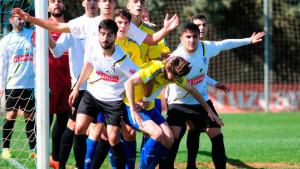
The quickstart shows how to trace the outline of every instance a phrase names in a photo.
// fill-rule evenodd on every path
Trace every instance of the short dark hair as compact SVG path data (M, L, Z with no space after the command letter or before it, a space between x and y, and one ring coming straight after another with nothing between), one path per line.
M180 77L185 76L189 73L191 69L190 64L190 62L189 62L183 58L178 56L172 56L167 59L165 65L166 69L172 74Z
M199 35L200 33L200 31L197 25L193 23L189 22L185 23L184 23L181 28L180 35L180 36L187 31L190 31L195 33Z
M100 32L100 29L105 29L109 31L114 33L114 35L116 35L118 31L118 27L115 21L111 19L105 19L101 21L98 27Z
M113 19L115 19L117 17L124 17L128 19L130 23L132 16L127 10L122 9L118 9L114 11L114 15Z
M200 19L203 20L204 18L207 23L207 17L206 19L205 15L200 13L199 15L199 13L194 15L193 15L190 20L190 22L194 23L192 22L196 19Z

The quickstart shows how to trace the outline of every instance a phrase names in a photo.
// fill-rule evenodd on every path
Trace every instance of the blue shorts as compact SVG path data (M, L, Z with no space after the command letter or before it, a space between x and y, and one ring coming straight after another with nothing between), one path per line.
M162 112L162 108L161 99L155 99L155 105L156 109L160 112L161 115Z
M105 123L105 116L103 112L100 112L98 115L97 119L97 123Z
M159 125L167 121L165 119L158 110L154 107L153 109L147 111L145 110L139 112L139 113L144 119L143 121L151 120L155 122L158 126ZM131 115L130 107L126 105L127 112L124 113L124 119L125 123L131 127L136 130L138 130L139 126L139 125L136 121L134 125L134 123L132 118Z

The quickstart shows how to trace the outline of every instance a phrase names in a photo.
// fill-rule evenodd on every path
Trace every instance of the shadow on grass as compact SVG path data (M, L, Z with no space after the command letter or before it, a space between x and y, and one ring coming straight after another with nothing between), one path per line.
M230 165L235 166L239 168L252 169L257 169L253 167L248 165L242 161L238 159L235 159L227 157L227 163L232 164ZM211 158L211 152L205 151L199 151L198 154L201 155L206 156ZM187 155L187 151L178 151L178 154L181 154L182 153Z
M246 164L240 160L239 159L235 159L227 157L227 163L228 163L239 168L254 169L256 168L250 166ZM204 151L200 151L197 153L205 156L211 157L211 152Z

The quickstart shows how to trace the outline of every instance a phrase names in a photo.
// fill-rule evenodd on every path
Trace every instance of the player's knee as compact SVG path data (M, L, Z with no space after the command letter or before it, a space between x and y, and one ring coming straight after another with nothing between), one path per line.
M70 130L74 131L75 129L76 122L74 120L70 119L69 118L67 125L67 126Z
M164 137L164 133L163 133L162 129L158 128L158 129L152 131L154 132L149 133L151 137L155 140L160 141L162 141Z
M78 122L75 126L75 134L78 135L82 135L86 134L86 129L84 124L78 124Z
M120 141L119 132L109 132L111 133L107 133L109 142L111 145L112 146L113 146L119 143Z

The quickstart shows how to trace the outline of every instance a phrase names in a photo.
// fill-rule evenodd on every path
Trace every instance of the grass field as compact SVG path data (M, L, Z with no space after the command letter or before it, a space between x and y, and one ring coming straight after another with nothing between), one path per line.
M271 113L267 114L263 113L239 114L220 114L221 117L225 123L225 127L222 129L224 137L226 151L229 167L236 168L300 168L300 112L294 113ZM13 158L23 158L23 160L18 160L19 163L29 169L36 168L33 160L28 159L28 144L26 142L26 137L24 132L16 131L13 136L13 138L18 138L22 141L15 143L14 141L10 144L15 146L13 148ZM202 134L200 141L200 150L198 154L197 161L198 165L202 167L212 167L211 160L211 144L206 134ZM176 166L182 168L185 166L187 153L186 148L186 135L182 140L176 160ZM0 168L10 168L11 164L4 159L0 159ZM68 162L68 168L74 168L75 159L72 153ZM139 148L141 135L139 133L137 142L138 146L137 162L139 162ZM110 168L109 160L107 158L102 168ZM16 125L17 131L24 126L24 122L22 121ZM20 152L21 148L27 151L27 152ZM15 169L19 167L11 167Z

